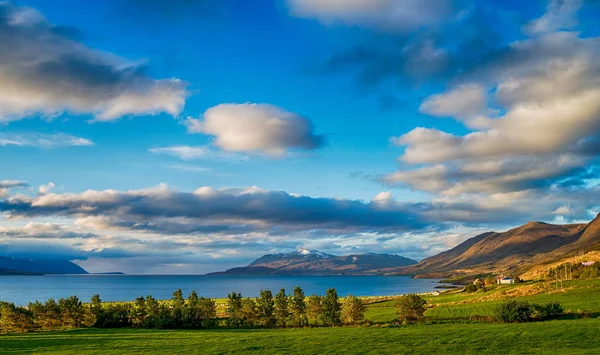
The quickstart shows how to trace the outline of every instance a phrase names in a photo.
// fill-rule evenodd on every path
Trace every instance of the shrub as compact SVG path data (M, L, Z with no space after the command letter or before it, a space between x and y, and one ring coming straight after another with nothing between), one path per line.
M468 293L472 293L477 291L477 287L473 283L469 283L469 284L465 286L464 290Z
M484 285L487 286L492 286L496 284L497 282L495 277L493 276L488 276L484 281Z
M508 300L500 305L496 310L496 318L500 321L507 323L520 322L527 322L531 320L534 309L532 305L528 302L515 300Z
M364 315L366 308L362 300L352 295L349 295L344 302L342 306L342 311L344 322L348 324L355 324L360 322L364 319Z
M397 312L398 320L401 322L411 322L420 321L424 319L424 314L426 310L426 300L420 296L415 294L409 294L403 296L398 299L397 304L398 311Z
M534 311L534 318L541 320L552 319L559 317L564 312L564 308L559 302L550 302L542 305L536 304L533 305Z
M337 292L335 288L331 288L326 290L326 294L322 302L323 307L322 318L324 324L329 326L340 325L341 323L341 304Z
M307 307L306 312L309 319L313 321L314 325L319 323L319 319L323 311L323 297L318 295L313 294L313 295L308 297L307 302Z

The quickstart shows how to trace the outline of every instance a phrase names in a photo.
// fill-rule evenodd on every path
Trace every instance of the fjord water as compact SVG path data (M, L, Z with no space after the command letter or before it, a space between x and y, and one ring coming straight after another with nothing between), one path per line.
M169 299L175 289L181 288L185 295L195 289L200 296L215 298L225 298L229 292L239 292L245 297L258 296L261 289L270 289L275 292L284 287L290 294L294 286L301 286L307 296L311 294L324 294L326 289L334 286L340 295L373 296L428 292L433 291L439 280L425 279L416 279L400 276L205 276L159 275L48 275L44 276L0 276L0 301L12 302L18 305L25 305L36 300L44 301L50 298L56 299L75 295L87 303L94 294L100 294L102 301L133 301L136 297L151 295L158 299Z

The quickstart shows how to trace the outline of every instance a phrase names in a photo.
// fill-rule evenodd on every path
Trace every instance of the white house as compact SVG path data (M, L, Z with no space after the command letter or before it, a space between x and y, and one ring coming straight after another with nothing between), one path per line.
M506 278L499 278L497 281L498 284L514 284L514 279L509 277L504 277Z

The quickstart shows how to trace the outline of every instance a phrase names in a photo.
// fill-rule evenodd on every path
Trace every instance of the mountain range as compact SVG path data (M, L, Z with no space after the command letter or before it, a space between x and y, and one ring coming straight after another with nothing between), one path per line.
M0 275L28 275L51 274L87 274L88 272L79 266L70 261L66 260L33 259L24 258L4 257L0 256Z
M473 237L451 249L418 262L398 255L369 253L338 256L307 249L300 249L294 252L269 254L262 256L248 265L210 274L211 275L409 275L421 278L440 278L469 276L481 274L504 274L509 273L520 275L534 268L541 269L548 265L592 251L600 251L600 214L588 224L566 224L562 225L539 222L531 222L504 232L487 232ZM61 274L88 274L86 270L68 260L52 260L6 257L0 257L0 275Z
M535 266L543 265L594 250L600 250L600 214L588 224L570 224L558 225L539 222L531 222L505 232L489 232L478 235L449 250L425 259L414 265L399 270L400 274L414 275L418 277L448 277L492 273L513 273L519 275L529 270Z
M263 256L244 267L236 267L223 272L213 273L209 275L371 275L388 273L401 267L416 264L415 260L396 255L386 254L375 254L371 253L337 256L307 249L300 249L294 252L269 254Z
M588 224L567 224L561 225L538 222L531 222L504 232L487 232L473 237L451 249L418 262L398 255L368 253L342 256L336 256L312 250L304 249L289 253L268 254L263 256L246 266L234 268L213 275L390 275L409 275L421 278L441 278L467 276L482 274L503 274L510 273L518 275L537 267L552 263L587 252L600 249L600 214Z

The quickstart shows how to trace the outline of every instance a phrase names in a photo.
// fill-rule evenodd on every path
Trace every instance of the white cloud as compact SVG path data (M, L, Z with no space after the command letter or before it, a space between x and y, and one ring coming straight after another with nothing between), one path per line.
M177 164L174 164L166 166L171 169L176 170L188 172L213 172L213 170L209 168L206 168L198 166L190 165Z
M63 133L50 134L34 133L22 133L0 132L0 146L32 147L49 148L53 148L77 146L91 146L95 144L89 139L78 137Z
M532 35L545 33L563 29L569 29L573 27L577 24L577 13L583 4L583 0L549 0L545 15L530 22L524 27L525 32Z
M28 185L28 183L24 181L20 180L0 180L0 188L5 188L9 189L12 188L27 187Z
M469 127L478 128L484 128L491 122L483 116L489 113L487 106L487 93L483 86L476 84L465 84L441 94L436 94L429 97L420 105L419 112L439 117L454 117L465 122Z
M379 29L403 32L438 23L451 15L455 11L454 0L405 0L401 1L393 0L287 0L293 15L308 18L316 18L325 24L334 23L342 23L348 25L354 25L378 28Z
M152 148L148 150L155 154L167 154L183 160L218 160L236 162L243 161L248 159L246 156L234 153L220 151L208 146L170 146L168 147Z
M385 191L378 193L373 199L374 202L383 203L390 201L393 197L392 196L392 192L390 191Z
M41 185L38 189L39 194L43 195L49 193L56 185L52 182L47 183L49 184Z
M563 205L554 210L552 213L558 215L570 215L571 213L569 206Z
M92 114L95 121L112 121L127 115L153 115L164 112L174 116L179 114L183 107L187 96L186 84L178 79L156 80L145 75L143 66L128 61L111 54L89 48L83 44L60 34L42 15L32 8L14 6L7 2L1 2L0 9L3 15L0 19L0 47L11 49L0 52L0 122L8 122L35 115L46 117L53 117L66 112L77 114Z
M187 124L189 133L202 133L215 136L214 144L220 148L227 151L254 153L262 153L274 156L281 156L293 149L312 150L320 147L323 143L323 137L314 133L312 124L308 119L273 105L245 103L246 104L222 104L208 109L203 116L204 120L189 118Z
M474 130L464 135L452 134L432 128L418 127L401 136L389 139L394 144L405 148L400 159L402 170L384 176L382 181L449 196L467 196L480 193L491 194L525 191L536 189L548 190L557 185L585 186L595 162L600 134L600 63L596 59L600 54L600 43L597 37L582 38L575 32L558 32L542 35L513 43L489 63L485 63L459 78L465 83L446 92L428 97L421 106L421 111L436 116L448 116ZM492 108L491 102L500 106Z

